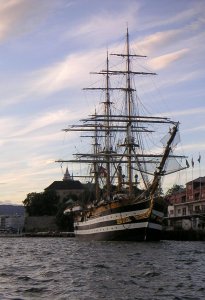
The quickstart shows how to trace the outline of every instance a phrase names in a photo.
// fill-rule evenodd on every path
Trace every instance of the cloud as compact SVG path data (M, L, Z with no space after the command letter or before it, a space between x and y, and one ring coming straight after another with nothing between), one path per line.
M87 45L91 45L92 47L96 47L100 45L106 46L110 46L110 43L115 41L115 37L117 37L126 31L126 27L129 20L129 29L136 27L138 11L139 11L140 5L137 1L131 1L131 4L127 3L123 10L100 10L100 13L94 14L86 20L80 23L82 24L76 26L74 30L73 29L69 30L64 34L64 38L68 39L73 38L77 38L83 42L85 41ZM89 39L92 43L87 43Z
M188 45L191 47L197 47L197 44L192 42L198 38L202 39L204 34L205 17L202 17L183 26L179 25L178 24L178 28L174 29L167 29L156 32L147 36L140 40L138 39L135 40L136 45L143 54L148 55L153 54L156 50L158 53L163 49L168 48L175 46L183 48Z
M16 127L18 123L17 124L17 120L12 117L5 117L1 116L0 121L1 135L0 133L1 138L3 136L7 136L9 132L10 132Z
M3 152L3 147L8 147L12 150L12 145L16 144L15 152L17 153L20 147L24 144L25 149L29 149L32 142L33 148L40 148L44 144L48 144L54 141L56 142L62 140L61 125L57 131L57 125L66 122L74 117L70 113L69 115L69 110L57 110L59 111L45 113L31 118L27 118L15 117L2 118L0 121L1 130L0 141L0 145ZM52 130L55 125L55 131Z
M36 117L37 118L33 117L30 121L28 119L27 122L27 126L23 126L26 124L21 123L23 128L24 129L17 130L13 136L14 137L24 136L29 134L33 132L39 130L37 131L41 130L46 127L53 125L55 125L62 122L66 122L68 119L69 114L69 110L57 110L59 111L45 113Z
M69 88L81 88L87 84L85 84L89 71L95 70L95 67L105 60L105 55L106 49L103 47L93 51L86 50L67 56L62 60L42 69L34 71L29 74L23 74L17 78L18 85L14 82L14 87L8 91L10 93L15 90L15 94L13 95L7 96L7 101L2 101L1 106L20 102L25 99L29 99L31 95L34 96L54 94L55 93ZM76 35L80 40L80 36L90 34L97 45L96 39L102 40L107 33L113 36L113 30L117 30L117 36L121 30L120 24L121 20L121 13L116 14L116 18L108 14L108 17L106 23L104 23L105 15L103 14L92 18L86 23L69 32L70 35ZM139 42L133 41L139 46L143 48L147 48L148 53L153 48L158 48L164 45L172 44L177 38L181 38L187 29L185 28L160 32L148 36ZM188 53L189 49L184 47L183 49L171 52L167 54L161 55L150 60L150 67L157 69L155 70L164 68L173 62L182 58ZM134 16L138 8L136 5L132 12L129 7L124 14L125 17L129 15ZM13 2L24 2L25 0L17 0ZM186 77L192 76L187 72ZM131 18L133 25L135 20ZM113 48L117 48L117 46L113 44ZM184 77L180 76L180 81ZM190 78L184 78L184 80L188 80ZM100 25L104 24L105 28ZM116 26L117 23L120 26Z
M175 116L188 116L187 122L192 127L188 119L192 119L194 115L202 117L205 112L204 107L183 110L179 111L177 100L180 96L171 97L170 95L178 92L177 84L181 81L187 81L202 75L203 69L203 56L199 55L204 53L204 33L201 29L204 23L202 6L195 5L188 10L184 9L174 15L160 15L150 10L150 7L145 5L149 12L146 16L142 14L143 19L150 30L144 31L143 22L141 27L139 16L139 8L143 6L137 1L131 1L118 7L124 6L124 11L108 9L103 5L93 13L94 6L91 13L81 15L80 10L76 19L62 18L60 21L59 16L65 16L66 12L71 13L78 11L65 11L65 4L70 4L70 0L8 0L1 1L0 12L0 42L12 37L18 37L24 34L32 33L22 46L23 51L30 49L31 63L25 68L15 69L18 64L13 64L9 75L2 72L2 79L0 88L3 105L18 103L18 106L2 107L2 116L0 122L1 131L0 138L1 152L2 198L22 200L27 193L41 190L58 177L62 180L58 165L53 162L59 157L69 158L74 147L72 142L78 134L68 135L61 132L61 128L65 128L68 123L77 118L83 117L81 110L88 111L87 102L82 103L76 91L79 91L91 81L88 75L90 71L98 71L104 68L106 49L107 44L113 52L122 48L122 40L128 19L130 31L138 35L138 39L131 39L135 45L141 47L154 56L149 62L151 67L155 69L163 69L162 87L165 88L174 85L168 92L168 97L173 99L169 104L173 111L171 114ZM54 47L53 62L51 56L44 59L40 51L38 58L32 53L39 38L38 32L40 23L42 34L54 41L59 40ZM199 82L193 82L182 93L187 105L197 105L196 97L201 88ZM201 139L192 144L188 136L188 143L183 147L188 152L202 150L204 151L205 147ZM204 124L198 122L196 127L183 130L183 132L195 132L204 130ZM18 55L19 43L12 43L13 50ZM79 10L80 1L73 1L75 8ZM53 9L60 3L60 9L61 15ZM42 63L42 67L37 69L34 59L39 59L38 66ZM79 146L77 141L78 148L83 153L85 144ZM177 66L172 74L173 68L167 68L167 74L164 68L170 66ZM68 102L69 106L65 106L65 97L68 93ZM49 51L50 44L45 41L46 51ZM149 107L154 103L145 98ZM72 55L65 53L65 49L72 51ZM3 118L4 109L7 114L13 114ZM189 101L192 92L194 101ZM153 34L153 26L158 32ZM62 32L66 28L70 29L66 32ZM62 107L70 107L63 111ZM157 109L163 109L158 104ZM169 110L165 115L171 115ZM204 103L200 99L200 106ZM179 64L173 64L178 60ZM108 4L111 9L112 4ZM52 18L48 19L53 13ZM97 81L96 85L100 86ZM135 25L139 22L139 26Z
M30 159L30 164L26 167L10 168L12 169L7 168L7 172L3 174L4 181L2 186L3 196L3 200L4 202L8 200L21 203L25 199L27 194L33 192L42 192L46 186L48 186L51 182L51 177L53 173L55 176L60 173L58 165L54 163L46 166L46 157L35 156ZM63 176L59 176L59 180L61 180ZM12 188L9 187L12 186Z
M161 114L166 115L171 115L169 114L176 116L186 116L190 115L203 114L205 113L205 108L203 107L195 107L197 108L193 108L179 111L171 111L163 113Z
M184 22L190 22L190 27L195 28L195 29L200 27L204 20L204 16L205 6L203 1L199 2L198 0L197 5L191 5L191 8L180 10L182 11L176 12L172 15L167 16L165 13L163 18L163 15L159 17L158 15L156 16L149 17L149 20L145 19L146 21L145 23L141 25L143 30L146 29L152 29L156 27L169 26L170 26L181 24ZM190 21L190 20L195 20L191 22Z
M88 66L92 60L90 59L93 57L93 53L86 53L84 54L78 54L70 55L60 62L56 63L51 66L41 70L35 72L30 76L34 78L32 78L30 84L30 91L41 94L47 94L54 93L63 89L67 89L67 88L79 86L82 82L84 78L88 75Z
M135 41L136 45L139 49L143 49L143 53L148 54L156 49L157 50L163 48L168 45L171 44L184 33L184 29L177 29L173 30L169 30L158 32L155 33L144 37L141 41L137 40Z
M181 50L170 53L156 57L150 60L149 63L150 67L156 70L165 68L170 64L182 58L186 55L189 50L190 49L184 48L186 49L181 49Z
M0 41L1 41L12 36L17 36L29 32L35 28L41 22L47 17L55 3L48 0L41 1L41 0L30 1L26 0L9 0L5 1L1 1L0 10L0 17L1 21L0 28Z
M18 78L12 78L10 86L4 90L4 86L2 86L1 100L0 104L2 108L6 106L25 101L32 101L35 97L35 100L41 101L43 97L57 93L67 89L75 89L78 91L82 90L83 87L88 85L89 77L89 72L92 70L96 70L96 65L100 66L99 63L105 62L105 56L106 52L105 49L101 49L96 52L92 51L80 53L69 55L60 61L56 62L49 66L26 74L18 74ZM6 93L6 102L5 99L5 95Z
M184 129L183 132L194 132L201 131L205 131L205 125L201 125L203 126L191 127L193 128Z
M187 144L183 145L183 150L188 150L186 151L190 150L189 151L191 150L193 151L197 151L201 150L199 151L205 150L205 143L190 143L192 144Z

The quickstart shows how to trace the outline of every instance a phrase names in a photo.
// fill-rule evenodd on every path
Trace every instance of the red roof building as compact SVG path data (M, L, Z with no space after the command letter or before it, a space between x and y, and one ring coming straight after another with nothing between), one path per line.
M168 199L170 204L168 207L168 217L169 225L174 225L172 226L181 228L186 229L194 229L205 228L205 177L200 177L194 180L187 183L185 188L178 191L169 196Z

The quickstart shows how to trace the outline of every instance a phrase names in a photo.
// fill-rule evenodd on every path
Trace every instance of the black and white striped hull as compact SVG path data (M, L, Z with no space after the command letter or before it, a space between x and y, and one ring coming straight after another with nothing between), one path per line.
M146 202L143 206L142 204L138 205L136 204L118 208L113 210L108 210L101 216L79 222L74 222L75 233L76 237L85 239L96 240L116 240L139 241L153 241L160 240L161 233L162 227L162 223L163 213L156 208L152 210L151 214L148 218L147 213L149 208L147 208Z

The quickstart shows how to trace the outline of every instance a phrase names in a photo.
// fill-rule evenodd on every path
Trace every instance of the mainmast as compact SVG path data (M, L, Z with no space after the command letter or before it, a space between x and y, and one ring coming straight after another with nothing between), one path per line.
M133 140L131 128L132 124L131 120L132 110L132 92L131 85L130 66L130 55L129 42L129 38L128 27L127 29L126 39L127 47L127 67L126 82L127 86L126 93L126 104L128 112L128 116L127 133L127 143L128 163L128 179L129 193L130 197L132 195L133 187L132 168L132 159L131 155L133 146Z
M135 116L133 119L134 113L133 92L136 90L132 86L131 78L135 75L156 75L156 73L148 72L136 72L131 70L131 58L136 57L145 57L147 56L131 54L130 51L129 33L127 27L126 40L126 54L110 54L113 55L120 56L126 59L126 71L110 71L110 74L115 75L126 75L126 87L120 89L125 91L125 115L127 116L125 121L126 123L126 136L124 145L126 150L125 155L127 158L127 183L129 192L129 196L132 197L133 193L134 178L133 177L133 159L135 159L135 163L139 164L138 158L135 153L135 147L139 147L138 141L135 141L133 128L137 128L136 125L139 122L143 122L142 116ZM141 173L144 184L147 185L143 174ZM161 122L162 120L156 121L158 120L147 120L153 122ZM140 164L138 168L140 171ZM136 130L139 132L141 130Z
M111 104L110 100L109 83L109 63L108 52L107 52L106 71L106 100L104 104L105 104L105 123L107 130L105 133L105 154L109 154L107 156L106 169L107 173L106 180L106 186L107 200L110 200L111 191L110 172L110 155L109 155L112 151L110 139L111 138L110 125L110 112L111 114L110 108Z

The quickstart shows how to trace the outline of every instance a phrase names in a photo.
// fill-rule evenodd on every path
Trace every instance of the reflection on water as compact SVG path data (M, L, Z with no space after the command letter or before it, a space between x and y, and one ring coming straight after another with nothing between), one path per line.
M205 276L204 242L186 242L164 241L156 243L110 242L82 242L72 238L1 238L0 257L0 299L69 299L73 300L108 299L130 299L144 299L148 300L169 299L205 299L205 288L204 284Z

